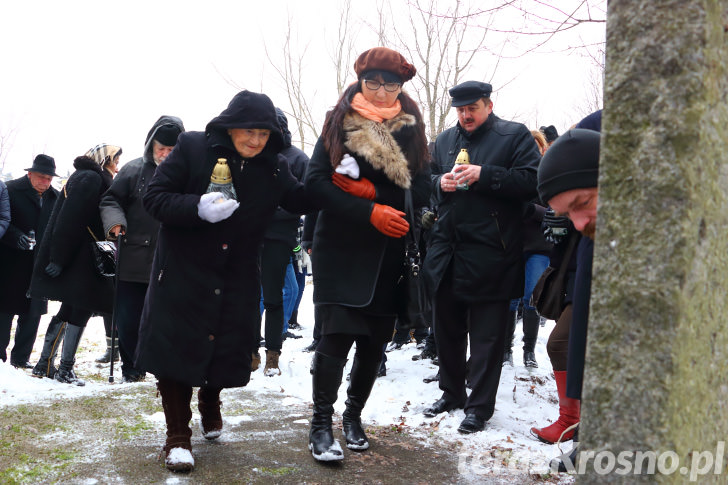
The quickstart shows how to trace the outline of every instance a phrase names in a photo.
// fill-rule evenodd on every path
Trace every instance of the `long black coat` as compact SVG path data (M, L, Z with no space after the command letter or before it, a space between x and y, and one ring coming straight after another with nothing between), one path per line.
M344 127L347 136L346 151L357 160L361 176L370 180L376 186L377 196L375 202L348 194L332 183L334 167L321 139L317 143L306 173L306 190L322 208L318 215L313 240L314 251L312 255L314 286L314 302L318 304L333 304L361 308L366 307L373 313L394 315L403 309L396 305L404 302L404 296L397 284L402 272L404 256L404 238L397 239L385 236L370 223L370 215L374 203L389 205L404 212L405 186L411 186L414 206L425 205L430 197L429 174L426 169L416 174L411 173L404 155L412 130L416 129L414 117L403 113L392 119L379 124L352 113L345 118Z
M125 164L116 176L110 188L101 199L100 208L105 234L108 235L111 228L118 224L122 226L125 233L120 239L120 258L117 270L119 281L142 283L148 284L160 223L143 208L142 198L157 168L153 158L153 143L155 134L161 125L172 125L184 131L182 121L178 118L170 116L162 116L155 122L147 137L143 156Z
M243 92L236 97L226 111L208 125L206 133L188 132L181 134L174 150L158 168L143 199L146 210L162 222L142 318L135 367L156 375L193 386L241 387L249 382L251 354L258 347L256 326L259 322L260 285L258 255L267 224L278 204L292 212L307 211L303 187L290 173L286 160L277 154L281 145L276 121L271 122L271 136L265 150L255 158L243 160L220 125L220 119L245 118L247 105L252 102ZM201 195L206 192L217 158L227 158L240 206L229 218L214 224L200 219L197 208ZM271 117L275 121L275 110L270 102ZM268 110L259 109L258 116L264 116Z
M75 172L69 177L52 213L35 262L31 287L31 296L65 303L97 313L111 313L113 309L113 299L114 293L113 278L100 276L95 269L93 252L94 236L99 240L105 240L98 207L102 194L111 186L112 176L107 170L103 170L93 159L84 156L76 158L74 162ZM54 279L44 272L50 261L62 267L62 273Z
M41 300L34 299L31 306L31 299L25 297L30 285L34 261L43 238L52 211L58 197L58 191L52 187L48 188L41 198L32 186L28 177L24 176L7 182L11 213L11 222L5 234L0 240L0 307L0 311L15 314L27 313L44 314L47 310L47 304ZM27 235L31 229L36 231L36 247L34 251L21 250L17 248L18 241L22 235Z
M457 126L442 133L436 141L432 164L432 182L438 210L438 218L431 232L430 243L423 269L426 282L433 296L447 272L451 270L453 294L465 301L501 301L516 298L523 293L523 276L522 250L523 246L522 221L523 204L537 195L536 186L537 167L540 157L537 146L528 129L520 123L504 121L491 114L483 124L471 134ZM471 163L481 165L482 169L479 181L471 185L469 189L446 193L440 189L440 177L452 170L456 158L461 149L467 147Z

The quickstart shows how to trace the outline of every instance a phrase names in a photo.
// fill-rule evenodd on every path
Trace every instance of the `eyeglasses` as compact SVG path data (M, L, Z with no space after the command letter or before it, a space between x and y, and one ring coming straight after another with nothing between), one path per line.
M385 91L390 92L395 92L401 87L401 83L394 82L390 82L382 83L375 80L365 80L364 83L366 87L370 90L374 91L378 90L382 86L384 86Z

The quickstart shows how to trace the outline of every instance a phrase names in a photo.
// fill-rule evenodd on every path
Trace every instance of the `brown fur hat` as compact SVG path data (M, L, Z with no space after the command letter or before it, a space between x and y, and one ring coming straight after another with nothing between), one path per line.
M388 48L382 47L377 47L368 50L361 54L357 59L354 65L354 69L359 79L360 79L365 72L373 70L381 70L391 72L397 75L405 82L413 78L416 73L415 67L411 64L398 52Z

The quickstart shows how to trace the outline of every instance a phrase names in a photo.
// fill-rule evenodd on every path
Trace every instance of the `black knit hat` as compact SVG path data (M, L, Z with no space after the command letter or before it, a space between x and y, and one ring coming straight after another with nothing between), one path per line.
M32 167L23 170L30 172L35 172L53 176L59 176L55 172L56 167L54 158L50 156L43 154L39 154L34 159Z
M557 129L552 125L547 126L541 126L540 129L541 133L545 136L547 142L550 143L554 142L559 136Z
M581 129L572 129L560 136L546 152L539 165L538 172L538 192L542 201L546 203L556 195L573 189L597 187L598 179L600 133L591 130Z
M154 135L153 139L165 146L171 147L175 145L178 137L182 130L178 126L170 124L166 124L158 127Z

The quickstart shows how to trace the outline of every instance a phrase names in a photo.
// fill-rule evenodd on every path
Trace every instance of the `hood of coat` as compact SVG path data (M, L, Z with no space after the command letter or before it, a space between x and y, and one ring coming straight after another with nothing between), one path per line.
M206 131L213 145L220 145L237 152L227 131L232 128L255 129L266 129L271 131L270 137L262 153L267 155L279 153L283 147L283 140L274 105L267 95L260 93L254 93L246 90L239 93L231 100L228 106L223 112L208 123Z
M285 114L281 109L276 107L277 119L279 125L282 133L283 141L283 149L289 148L292 144L292 135L288 127L288 122L287 118Z
M411 176L408 166L408 161L394 137L393 134L406 127L416 125L416 120L414 116L403 112L391 119L380 123L367 119L357 113L352 111L345 116L343 124L345 135L345 147L349 150L364 157L375 169L380 170L396 185L405 189L409 189L411 185Z
M143 157L144 162L150 162L154 163L152 149L153 151L153 144L154 136L160 127L168 125L179 129L181 133L186 131L185 130L183 123L181 119L175 116L163 115L157 120L149 131L145 140L145 143Z

